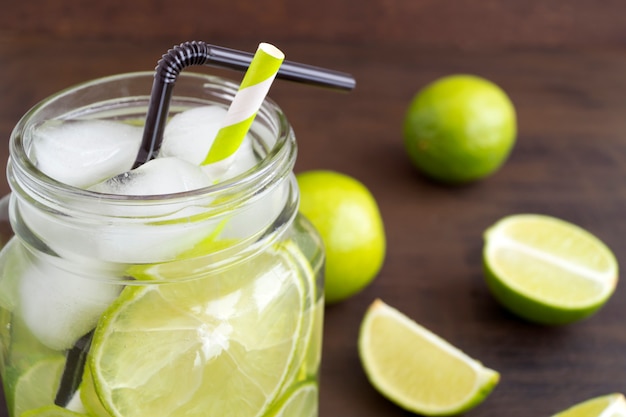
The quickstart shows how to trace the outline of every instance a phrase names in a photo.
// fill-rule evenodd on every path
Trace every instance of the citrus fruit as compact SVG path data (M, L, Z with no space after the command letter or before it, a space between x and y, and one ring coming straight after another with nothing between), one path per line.
M276 411L268 415L272 417L318 417L318 389L316 383L305 383L293 389L293 391L283 400L276 406Z
M304 357L311 332L312 300L308 299L306 288L314 284L314 278L307 269L302 268L299 273L293 269L300 261L293 256L293 245L288 242L279 244L244 262L236 263L205 278L127 287L102 317L95 332L88 362L95 392L105 410L113 417L127 417L153 415L184 415L188 416L221 415L230 417L261 416L275 400L290 375L296 375L294 360L298 354ZM97 409L93 396L86 395L84 400L88 409Z
M593 398L575 405L565 410L554 415L553 417L626 417L626 402L623 395L619 393L610 394Z
M59 388L62 374L66 359L64 354L53 350L40 343L24 322L19 314L13 314L11 318L5 317L5 323L11 322L11 326L6 326L10 331L10 339L3 340L8 348L8 356L5 368L2 375L6 400L8 409L13 411L12 415L18 416L23 412L30 409L52 404ZM9 314L4 309L0 309L3 314Z
M579 320L596 312L609 298L614 291L618 276L618 267L616 259L610 249L594 235L576 225L550 216L531 214L519 214L505 217L486 230L483 257L486 281L495 298L512 312L530 321L546 324L564 324Z
M373 280L381 269L384 259L386 246L384 228L378 205L369 190L360 182L354 178L334 171L317 170L298 173L297 179L300 190L300 212L317 228L325 247L326 257L325 280L325 299L328 304L341 301L359 292Z
M422 415L456 415L468 410L482 402L499 382L499 373L484 366L430 331L410 319L402 313L377 299L372 304L367 311L361 325L358 343L359 355L365 371L372 385L381 393L393 402L407 410Z
M36 409L30 410L18 416L19 417L80 417L84 417L84 414L77 413L55 405L50 405L42 407Z
M322 333L316 330L323 327L323 315L320 315L318 306L323 302L314 281L314 272L308 260L296 243L287 240L282 247L288 256L284 256L284 261L291 265L291 269L295 271L303 271L305 287L304 291L306 295L300 323L300 329L298 341L294 349L293 364L286 375L281 394L293 388L293 385L312 377L316 377L319 369L319 362L313 364L310 360L311 356L315 354L321 356Z
M21 416L23 412L33 409L53 404L57 390L59 386L65 360L64 356L58 356L36 362L18 377L15 383L14 396L14 411L12 415L17 416ZM13 385L10 381L8 385Z
M516 138L516 116L514 106L505 92L495 84L483 78L470 75L451 75L432 82L417 93L411 101L404 119L404 140L406 149L411 160L415 167L428 176L440 181L450 183L463 183L483 178L495 172L507 159L514 145Z
M321 346L321 342L323 335L324 301L321 298L315 305L313 309L314 325L311 330L312 333L306 351L305 367L303 370L304 377L307 378L314 377L319 370L321 362L321 355L322 351Z
M81 402L89 415L95 417L110 417L110 415L103 406L95 390L95 387L91 370L88 361L85 366L79 392Z

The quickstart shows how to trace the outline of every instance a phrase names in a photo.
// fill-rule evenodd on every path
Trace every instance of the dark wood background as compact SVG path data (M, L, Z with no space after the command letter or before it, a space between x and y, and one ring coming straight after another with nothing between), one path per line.
M359 363L356 346L359 323L368 305L378 296L502 374L502 381L489 398L466 416L548 416L572 404L597 395L626 390L626 290L621 282L613 298L597 315L580 323L556 328L537 326L517 319L496 304L486 289L481 272L482 230L503 216L526 211L557 216L587 228L612 247L621 265L626 265L626 17L626 1L410 0L263 0L105 1L5 1L0 18L0 160L6 161L10 131L25 110L51 93L81 81L114 73L152 69L160 55L175 43L195 39L253 51L259 41L275 42L291 59L351 72L359 82L354 93L344 94L278 81L270 92L287 113L299 139L299 154L296 170L333 169L354 176L367 185L378 200L386 228L389 249L383 270L371 286L356 296L326 310L321 388L321 417L350 416L403 416L409 414L382 398L369 384ZM507 91L518 110L519 140L507 164L492 177L466 187L446 187L429 181L413 170L403 149L401 128L405 110L414 93L428 82L451 73L471 73L491 79ZM8 192L6 181L0 181L1 194ZM225 74L237 80L240 74Z
M626 38L623 28L625 5L621 0L559 0L547 1L487 0L478 2L471 0L365 0L358 2L351 0L232 0L228 1L208 0L136 0L132 1L114 0L91 2L76 0L55 1L34 0L26 2L5 2L0 20L2 35L41 36L72 40L77 38L100 39L190 39L199 37L204 39L283 40L311 40L322 43L348 43L389 42L416 45L445 47L456 46L467 47L588 46L613 46L623 44Z

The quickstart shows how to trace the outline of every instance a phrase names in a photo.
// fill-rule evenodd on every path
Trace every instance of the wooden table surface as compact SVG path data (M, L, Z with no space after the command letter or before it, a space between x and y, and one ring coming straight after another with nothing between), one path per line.
M295 130L300 148L296 170L332 169L354 176L367 185L377 199L385 224L388 247L385 265L373 284L346 302L326 308L321 385L321 417L352 416L401 416L410 415L380 396L369 384L359 362L356 346L359 324L368 305L378 297L502 374L500 384L485 402L465 415L475 417L500 416L514 417L547 416L572 404L597 395L626 390L626 287L621 283L607 305L592 318L564 327L544 327L527 323L509 314L494 301L483 282L481 264L482 232L499 218L514 213L530 212L553 215L575 223L596 234L612 248L621 264L626 263L626 50L528 49L481 51L394 46L387 44L338 44L291 41L277 45L292 59L353 73L359 84L354 92L346 94L280 81L275 82L270 95L284 108ZM501 170L486 180L462 187L441 186L426 179L412 168L403 147L402 124L405 110L414 93L428 82L451 73L472 73L491 79L507 91L518 110L519 138L511 157ZM60 89L99 76L154 68L156 61L172 44L160 42L89 41L71 42L37 39L3 39L0 46L0 161L8 157L8 136L20 116L39 100ZM256 44L225 40L215 43L253 51ZM1 181L0 193L8 192L6 181ZM226 71L226 75L239 80L240 74ZM222 72L200 67L199 72Z

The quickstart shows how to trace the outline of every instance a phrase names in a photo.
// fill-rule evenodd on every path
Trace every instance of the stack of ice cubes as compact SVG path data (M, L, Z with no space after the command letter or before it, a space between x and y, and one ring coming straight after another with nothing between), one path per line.
M157 195L169 197L173 194L210 186L248 171L258 162L249 135L235 154L225 161L209 165L201 165L226 114L226 109L218 106L203 106L177 113L167 124L161 149L157 157L136 169L132 168L142 137L143 128L118 121L89 119L73 120L50 120L35 129L29 156L40 171L59 182L98 193L134 196L149 196L156 204L107 206L115 212L105 214L125 219L119 225L98 223L77 225L74 218L18 200L22 220L32 232L60 257L79 262L87 268L104 263L118 265L170 261L219 229L222 237L245 238L255 234L279 216L288 195L289 185L285 182L256 199L240 215L201 223L183 220L204 211L206 207L189 205L182 199L164 205ZM82 277L80 271L72 272L41 262L35 262L23 272L20 304L29 327L42 342L52 348L68 348L84 332L89 330L103 311L119 295L119 287ZM80 210L86 207L67 207Z

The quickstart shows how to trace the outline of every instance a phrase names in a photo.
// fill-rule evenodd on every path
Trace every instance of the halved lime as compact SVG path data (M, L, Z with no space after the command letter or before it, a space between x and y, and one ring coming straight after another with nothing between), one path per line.
M309 320L305 290L312 278L293 268L294 261L289 248L281 244L251 259L201 279L187 281L149 284L139 287L129 286L103 316L95 332L89 362L96 393L107 412L116 417L133 417L159 415L184 415L188 417L214 415L234 417L262 415L274 400L291 371L305 323Z
M275 408L276 409L267 415L270 417L318 417L318 391L317 384L309 382L297 386L280 401Z
M499 382L499 373L484 366L430 331L410 319L402 313L377 299L373 303L366 313L361 326L358 343L360 358L369 380L378 391L393 402L409 411L422 415L455 415L466 411L482 402Z
M565 410L554 415L553 417L622 417L626 416L626 402L624 396L620 393L613 393L607 395L596 397L577 404Z
M564 324L587 317L599 309L608 299L614 291L618 276L618 265L615 257L609 248L592 234L573 224L550 216L530 214L519 214L503 218L485 232L485 245L483 251L486 281L497 300L516 314L531 321L547 324Z

